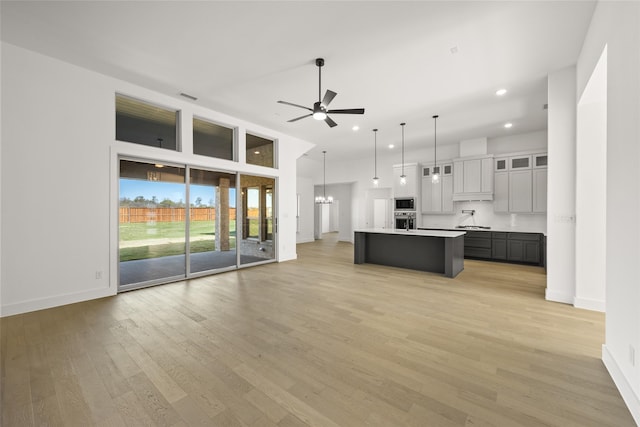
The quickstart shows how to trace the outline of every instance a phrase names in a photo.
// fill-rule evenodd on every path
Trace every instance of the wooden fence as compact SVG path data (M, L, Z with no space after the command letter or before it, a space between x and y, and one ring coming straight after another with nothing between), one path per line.
M151 221L162 222L166 222L185 221L186 217L186 212L185 208L158 208L136 207L119 207L119 219L120 223L142 223ZM191 207L190 214L191 221L216 221L215 208L209 207ZM249 217L253 217L258 218L258 209L249 209ZM230 220L236 220L236 208L230 208Z

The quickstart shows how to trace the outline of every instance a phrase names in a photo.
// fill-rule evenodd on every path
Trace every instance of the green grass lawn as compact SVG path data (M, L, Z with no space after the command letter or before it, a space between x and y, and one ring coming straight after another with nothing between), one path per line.
M125 261L154 258L173 255L185 254L185 242L175 242L164 244L149 245L144 242L149 239L170 238L185 238L185 222L156 222L154 223L120 223L120 241L140 241L140 246L120 248L119 253L120 262ZM191 253L205 252L215 250L215 222L203 221L193 221L190 228L192 241L190 245ZM235 222L231 222L230 227L230 242L231 248L235 248L236 244L235 231ZM194 240L202 236L208 237L204 240Z
M120 241L126 241L143 240L157 238L177 238L185 236L185 221L178 221L174 222L156 222L152 224L148 223L120 223ZM215 231L215 222L203 221L195 221L191 223L191 236L208 235L214 235ZM230 223L230 231L232 235L235 233L235 222Z

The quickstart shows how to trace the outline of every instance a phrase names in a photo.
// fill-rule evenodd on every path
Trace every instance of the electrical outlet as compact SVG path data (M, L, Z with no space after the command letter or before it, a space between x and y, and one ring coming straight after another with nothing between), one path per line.
M629 347L629 360L631 365L634 366L635 366L635 349L631 344Z
M97 280L102 279L102 271L96 271L95 274L95 279Z

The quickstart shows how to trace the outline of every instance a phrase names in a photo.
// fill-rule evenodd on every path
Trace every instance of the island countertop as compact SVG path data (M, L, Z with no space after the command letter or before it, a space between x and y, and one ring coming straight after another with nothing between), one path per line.
M467 233L464 231L432 230L424 230L414 229L408 230L402 229L380 228L369 228L365 229L358 229L353 231L356 233L371 233L384 234L403 235L414 236L437 237L449 237L453 238L462 236Z

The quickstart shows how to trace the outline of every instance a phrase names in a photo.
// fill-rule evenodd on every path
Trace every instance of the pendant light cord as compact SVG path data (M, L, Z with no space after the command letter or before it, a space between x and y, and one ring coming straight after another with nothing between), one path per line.
M437 121L438 115L434 115L433 117L434 121L434 173L435 171L436 166L437 168L437 131L436 133L437 125Z
M377 133L378 129L373 129L374 133L374 178L377 178Z
M404 176L404 127L406 123L401 123L402 131L402 176Z
M326 151L323 151L323 197L326 201Z

